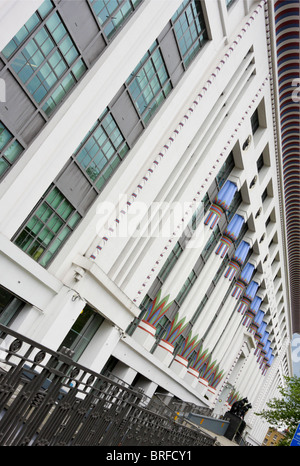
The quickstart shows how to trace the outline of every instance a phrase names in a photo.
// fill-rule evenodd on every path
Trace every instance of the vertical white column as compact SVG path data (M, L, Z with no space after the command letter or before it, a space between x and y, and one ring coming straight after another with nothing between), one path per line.
M221 362L222 367L223 367L222 363L224 363L225 370L228 366L226 362L229 354L232 354L231 349L233 345L233 340L241 321L241 315L236 311L234 311L234 306L232 309L233 314L218 342L214 350L213 354L214 358Z
M87 349L82 355L78 362L84 366L88 367L96 372L100 372L108 359L113 352L118 343L120 339L120 334L118 329L107 321L105 321L100 327L89 344Z
M214 314L218 308L226 293L230 284L228 280L222 277L218 283L216 287L209 298L208 302L207 302L203 312L201 314L195 324L194 328L196 333L201 331L201 335L205 333L212 319ZM213 306L208 304L213 303ZM218 264L221 265L221 263ZM215 269L214 272L215 274Z
M79 296L76 292L65 287L63 287L44 310L44 314L41 319L37 320L36 325L31 328L27 335L31 338L52 349L57 350L79 315L84 308L86 303Z
M204 346L210 348L214 348L218 341L221 337L226 327L226 323L230 317L233 310L237 303L237 301L232 297L230 293L225 302L216 320L211 328L208 333L205 339ZM226 284L230 287L230 282ZM224 278L224 280L228 282L228 280Z

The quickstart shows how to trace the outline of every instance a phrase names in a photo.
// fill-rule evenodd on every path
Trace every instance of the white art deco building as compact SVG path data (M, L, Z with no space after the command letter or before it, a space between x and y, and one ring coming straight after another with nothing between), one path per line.
M255 415L277 393L286 375L292 375L291 337L300 330L299 313L299 5L298 1L212 0L2 0L0 11L0 152L0 323L55 351L65 345L73 351L73 359L101 374L116 376L132 386L141 387L149 398L159 392L212 410L213 415L223 415L236 399L247 397L253 408L246 414L246 440L256 446L262 442L269 426Z

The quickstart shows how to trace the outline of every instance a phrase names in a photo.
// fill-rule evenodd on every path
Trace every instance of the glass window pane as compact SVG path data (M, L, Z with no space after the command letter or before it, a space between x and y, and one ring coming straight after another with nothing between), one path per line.
M63 221L57 217L55 214L54 217L53 215L49 221L48 221L47 225L52 232L57 233L63 224Z
M18 72L17 70L19 76L23 83L26 83L33 74L33 70L32 68L28 66L23 66L25 67Z
M57 44L67 33L67 32L59 17L57 13L55 13L47 20L46 25Z
M39 24L40 20L35 12L18 32L2 51L3 55L7 58L9 58L12 54L25 40L31 31Z
M74 228L79 221L81 217L80 217L79 213L75 212L77 213L74 213L68 223L68 225L72 228Z
M35 34L34 39L36 43L40 46L49 38L49 35L45 28L43 27L39 32ZM33 42L32 40L31 42Z
M191 4L183 3L181 6L173 16L172 20L174 24L174 31L183 60L186 66L193 60L208 37L201 4L198 0L192 0Z
M0 176L1 176L8 170L9 166L8 162L6 161L2 158L0 158Z
M65 91L66 92L67 92L75 85L75 81L72 75L70 74L68 75L67 75L65 79L62 81L62 85Z
M43 203L41 207L38 210L36 214L44 223L47 223L53 212L53 210L45 203Z
M125 19L132 14L134 10L142 0L136 0L132 1L126 0L89 0L100 25L103 27L103 31L109 40L116 32L120 26L120 25L124 23Z
M42 100L45 96L47 92L47 90L42 84L33 94L33 96L38 103L42 101Z
M83 75L86 70L86 66L84 64L82 60L80 60L73 66L72 71L75 76L75 77L78 81L82 75Z
M0 149L2 149L12 138L12 134L6 129L2 123L0 123Z
M28 251L28 253L34 260L38 261L38 260L45 249L45 248L40 245L39 242L34 242Z
M34 216L28 223L28 228L30 229L32 233L37 234L38 234L43 227L43 222L38 219L38 218Z
M58 79L64 76L68 71L68 65L71 65L78 58L79 53L76 47L63 24L58 14L54 13L48 19L45 26L39 30L26 46L14 59L11 63L11 66L25 84L27 88L38 104L46 97L57 84ZM69 67L69 72L66 76L64 81L55 89L43 106L43 109L47 115L51 114L55 108L62 100L65 96L71 90L87 69L82 60L79 60L74 66L71 73ZM49 1L44 6L49 7ZM59 47L55 44L59 42Z
M14 243L22 249L34 259L39 262L42 266L46 266L70 234L72 230L80 220L81 216L77 213L72 205L68 202L57 188L53 187L46 197L46 200L50 205L44 202L38 207L23 229L16 237ZM68 226L66 222L69 217L71 220Z
M89 343L104 320L104 318L97 313L88 305L86 305L63 341L60 347L65 346L74 351L73 359L77 361Z
M52 94L51 96L56 106L57 105L58 105L64 97L66 94L64 89L63 88L61 84Z
M38 11L41 17L44 18L45 18L47 14L48 14L51 9L53 9L53 5L51 1L52 0L44 0L44 1L40 7L39 7Z
M166 97L166 93L162 93L162 87L164 83L168 82L169 78L165 67L162 58L160 51L155 40L150 48L134 71L127 80L129 91L144 122L147 123L156 112ZM170 81L169 84L171 86Z
M9 58L17 48L17 46L16 44L12 39L2 51L2 54L7 58Z
M64 199L57 210L58 214L65 220L67 219L73 210L73 208L69 202L65 199Z
M43 62L44 61L44 57L42 53L38 50L30 57L29 65L33 68L33 71L39 67Z
M19 143L19 142L15 140L5 151L4 154L6 159L12 164L21 153L24 149L23 148Z
M43 53L45 57L50 54L50 53L53 49L54 48L54 44L52 40L49 36L41 46L40 46Z

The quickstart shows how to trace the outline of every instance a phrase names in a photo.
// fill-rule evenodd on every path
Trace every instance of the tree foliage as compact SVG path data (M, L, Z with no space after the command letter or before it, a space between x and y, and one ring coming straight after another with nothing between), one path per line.
M286 430L287 434L283 442L281 441L280 445L289 445L293 437L300 420L300 378L295 376L291 377L285 377L286 385L279 388L280 398L272 398L267 404L268 409L255 414L262 417L269 423L269 425L277 430Z

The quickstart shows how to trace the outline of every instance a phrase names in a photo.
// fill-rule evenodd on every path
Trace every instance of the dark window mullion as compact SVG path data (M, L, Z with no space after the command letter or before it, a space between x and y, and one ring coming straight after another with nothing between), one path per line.
M56 233L49 227L48 223L56 214L59 218L59 216L53 208L44 201L47 205L52 211L52 213L48 219L47 218L47 223L42 222L45 223L43 227L40 231L38 235L36 235L36 241L39 241L41 246L43 246L43 240L39 240L39 234L43 232L47 227L47 230L51 232L53 235L53 237L48 244L45 244L45 248L41 255L39 256L39 260L41 259L48 250L53 242L59 234L64 226L64 222L61 218L62 224L58 231Z
M155 68L155 73L153 77L152 75L151 81L156 76L162 89L170 79L168 75L166 66L164 62L164 60L158 68L153 64L154 70ZM163 83L161 80L159 74L159 72L161 69L166 72L167 78ZM162 54L161 55L162 57Z
M38 26L36 30L34 30L34 36L32 33L17 51L18 53L22 53L26 46L33 40L39 51L43 54L44 60L24 84L19 76L11 66L12 58L7 61L7 66L23 90L37 109L42 115L46 122L47 122L49 118L42 107L51 97L53 92L59 87L64 79L71 73L75 81L78 82L77 78L74 75L71 70L79 60L83 60L82 55L71 35L57 11L57 7L55 7ZM28 83L33 79L45 64L47 63L55 75L57 79L56 83L52 86L40 102L37 102L27 88ZM65 36L57 43L46 25L46 21L50 18L49 17L56 12L57 13L62 24L66 30ZM59 46L68 36L78 52L78 55L71 65L68 64L62 52L60 51ZM35 39L36 34L42 30L44 27L54 44L54 46L50 53L46 56ZM63 74L59 78L49 62L49 60L57 50L66 66L66 69ZM85 61L84 63L86 67Z
M43 255L47 254L51 246L58 238L58 237L65 227L66 228L69 230L69 234L67 236L73 231L71 227L69 227L67 223L63 223L57 232L55 233L48 227L51 232L52 232L54 236L53 237L50 241L45 247L44 251L42 253L39 257L39 262L41 262L41 259L45 256ZM53 256L56 254L54 253L51 255ZM72 212L75 213L75 211Z
M128 85L126 84L128 83L124 83L126 93L129 98L130 101L136 112L139 119L139 121L143 127L144 130L146 127L146 125L143 120L142 115L139 110L135 102L135 101L132 96Z
M175 19L171 19L172 30L174 35L178 51L181 58L181 63L185 70L187 69L193 59L192 55L190 61L189 59L195 44L198 44L200 49L204 45L205 41L201 38L202 34L206 32L206 25L203 17L203 13L201 9L199 11L197 8L198 3L195 2L195 7L197 11L197 16L196 16L192 5L190 1L184 8L176 17ZM184 41L187 49L185 53L182 53L175 29L179 26L182 33L181 37ZM195 38L192 36L191 29L192 25L195 25L196 30L197 34ZM186 38L188 34L192 42L192 44L188 47ZM183 28L182 21L187 23L187 29L183 33ZM192 14L192 17L189 22L188 10L190 10ZM175 27L176 23L177 24L176 28ZM187 64L185 63L187 60Z
M45 63L45 61L44 61L25 83L22 81L17 72L11 67L9 67L9 71L13 76L32 103L38 112L40 112L45 120L45 122L47 122L49 118L43 110L42 107L43 106L45 102L44 101L48 100L51 95L50 96L48 92L43 98L39 103L38 103L30 92L27 87L27 85L40 69ZM59 80L53 88L57 87L66 76L66 74L64 74ZM72 64L72 68L74 66L75 62ZM23 129L25 129L27 125L25 125ZM32 117L33 118L35 117L35 113ZM28 124L31 122L27 122Z
M115 15L118 14L118 13L124 5L126 0L125 1L123 0L120 5L119 3L118 5L111 15L106 15L107 17L107 21L106 19L102 25L103 28L105 28L109 23L110 22L114 19ZM103 8L102 12L105 9L107 8ZM123 18L123 14L121 12L122 16Z
M98 148L96 153L92 158L89 151L87 151L87 155L86 154L85 158L88 156L91 159L85 168L82 167L82 168L85 172L91 165L94 161L94 160L97 156L100 153L98 152L103 152L99 144L95 138L93 136L94 144L95 145L97 145L97 149ZM89 138L89 141L93 140L91 139L93 138ZM86 141L85 146L87 143Z
M91 12L96 22L100 32L107 46L111 40L111 34L108 38L104 30L110 24L112 25L113 37L117 33L119 28L136 10L140 4L139 2L135 7L131 0L129 2L131 8L128 13L124 16L121 10L124 5L126 4L126 0L123 0L110 15L106 15L107 19L101 24L100 19L97 14L94 10L93 6L94 2L93 3L87 0L88 5ZM117 25L113 23L114 16L118 14L120 12L122 19ZM100 12L105 11L103 12L108 12L106 8L102 8L99 12L100 17Z
M9 142L11 143L6 144L4 148L0 150L0 159L3 158L9 165L10 166L8 170L12 167L21 154L21 151L20 153L13 162L10 161L4 153L12 145L16 142L22 147L22 153L25 149L24 145L19 142L19 139L15 138L17 137L12 137L14 138ZM7 174L7 171L5 171L0 177L1 178L2 176Z
M54 88L59 81L64 78L66 74L68 74L70 70L69 66L64 58L63 54L58 50L54 48L47 56L46 58L44 54L43 54L45 58L44 60L34 72L30 77L25 84L27 87L27 83L29 83L40 71L43 66L47 63L51 70L55 75L57 79L56 83L52 86ZM60 78L57 74L49 61L49 59L58 51L62 59L66 66L66 70ZM47 93L44 98L40 101L38 105L42 105L41 104L45 99L49 98L49 93ZM42 82L41 80L41 86L45 82L49 75L46 78L45 76ZM40 49L41 53L43 53Z
M14 137L14 136L3 123L2 123L6 130L11 134L11 138L3 147L0 151L0 155L1 157L4 156L4 153L7 149L16 139L16 137ZM0 138L1 136L1 131L0 133Z
M165 98L165 92L163 88L169 83L171 82L162 54L157 43L156 43L154 47L149 49L146 55L146 57L144 56L134 71L126 81L125 84L126 89L132 103L144 127L146 127L146 123L144 122L145 114L147 110L151 112L152 108L156 103L156 99L161 95ZM148 104L143 111L138 108L137 101L144 93L145 89L149 84L153 96ZM134 98L131 93L129 86L134 82L135 79L136 81L136 85L138 86L140 91L138 96ZM144 71L145 77L147 81L146 85L142 87L139 81L137 81L137 77L142 70ZM162 63L157 67L154 62L153 53L158 50ZM155 78L159 81L160 89L154 93L150 83ZM149 79L145 67L149 62L150 62L154 72L153 76ZM166 82L162 85L158 72L158 71L162 69L166 75Z
M87 3L90 11L96 23L99 30L99 34L101 35L107 46L109 42L108 39L105 34L103 30L103 26L101 25L99 20L94 10L91 2L89 1L91 0L86 0Z
M20 246L25 253L32 247L32 245L36 239L36 236L32 234L32 233L29 229L27 232L26 228L28 228L26 225L24 230L26 233L26 235L22 241L22 243ZM24 244L28 242L29 240L30 242L26 247L26 249L24 249L22 248L22 244Z
M115 126L111 134L104 127L105 122L105 118L110 115L111 117L111 112L107 112L102 118L98 125L94 125L93 130L79 147L75 154L72 155L71 158L76 164L85 177L89 182L91 186L97 193L101 193L101 189L97 188L96 184L103 175L110 165L113 164L117 158L120 164L124 157L121 157L120 152L125 146L129 147L127 142L119 128L114 119L113 120ZM87 144L93 139L93 138L97 145L99 150L95 156L91 160L85 169L77 159L78 156L85 146ZM104 155L106 162L104 166L94 180L89 177L86 171L91 165L97 155L101 151ZM104 143L100 145L97 140L94 136L94 134L100 127L106 138ZM109 158L108 158L103 150L103 145L108 142L111 144L114 150L114 154ZM116 129L122 138L121 144L120 142L117 147L112 141L110 136Z
M152 110L154 104L155 106L156 104L156 98L157 98L162 94L166 97L164 93L164 89L162 88L168 83L166 82L163 86L163 87L160 87L158 91L155 94L153 91L153 97L149 103L145 108L145 109L142 114L142 117L145 113L147 108L148 109ZM169 78L168 81L170 81ZM151 89L152 91L152 88Z
M71 66L67 65L69 67L68 68L62 76L61 76L53 87L51 91L45 95L39 103L38 103L33 99L36 107L46 120L46 123L51 117L47 115L43 108L47 101L52 98L52 95L58 88L62 83L65 78L70 74L73 76L75 82L75 86L81 79L81 78L85 73L78 79L79 78L76 78L71 69L72 68L81 60L82 60L87 69L87 72L88 68L86 64L81 55L79 55L74 61ZM56 110L60 105L63 100L68 96L69 91L64 91L66 92L66 94L61 101L56 104L55 105ZM52 113L51 111L51 115L52 117Z
M72 212L69 214L68 219L62 219L61 215L56 211L65 200L70 201L64 197L56 208L55 208L44 199L41 203L40 206L44 203L52 210L52 213L48 219L46 223L39 219L45 226L40 230L39 235L46 227L53 235L53 237L47 245L45 243L45 248L39 257L39 263L44 256L49 250L54 241L56 241L61 232L66 228L70 231L68 235L74 230L68 224L68 220L70 220L75 213L77 212L75 208L73 208ZM56 216L62 221L62 224L56 232L52 230L48 224L51 219ZM34 237L38 240L38 234ZM41 247L43 244L41 241ZM50 192L46 195L48 196ZM54 252L53 256L56 254ZM55 186L52 188L55 189Z
M30 77L25 84L31 81L37 74L43 66L47 63L50 68L57 78L57 82L54 84L53 88L58 86L65 77L69 74L71 70L78 60L78 59L82 58L79 51L63 22L61 21L67 32L65 36L58 42L56 42L50 31L47 27L46 24L44 25L45 29L49 35L54 44L53 49L47 55L42 51L41 47L37 42L33 36L33 39L38 49L44 57L44 60L38 67ZM78 55L72 64L68 64L63 53L62 52L59 47L68 36L70 38L78 53ZM66 68L62 75L58 76L53 67L49 61L53 55L57 52L62 60L66 67ZM43 101L49 98L49 93L47 93L44 98L40 101L38 105L41 105ZM46 76L42 83L48 78ZM46 38L44 42L46 42Z

